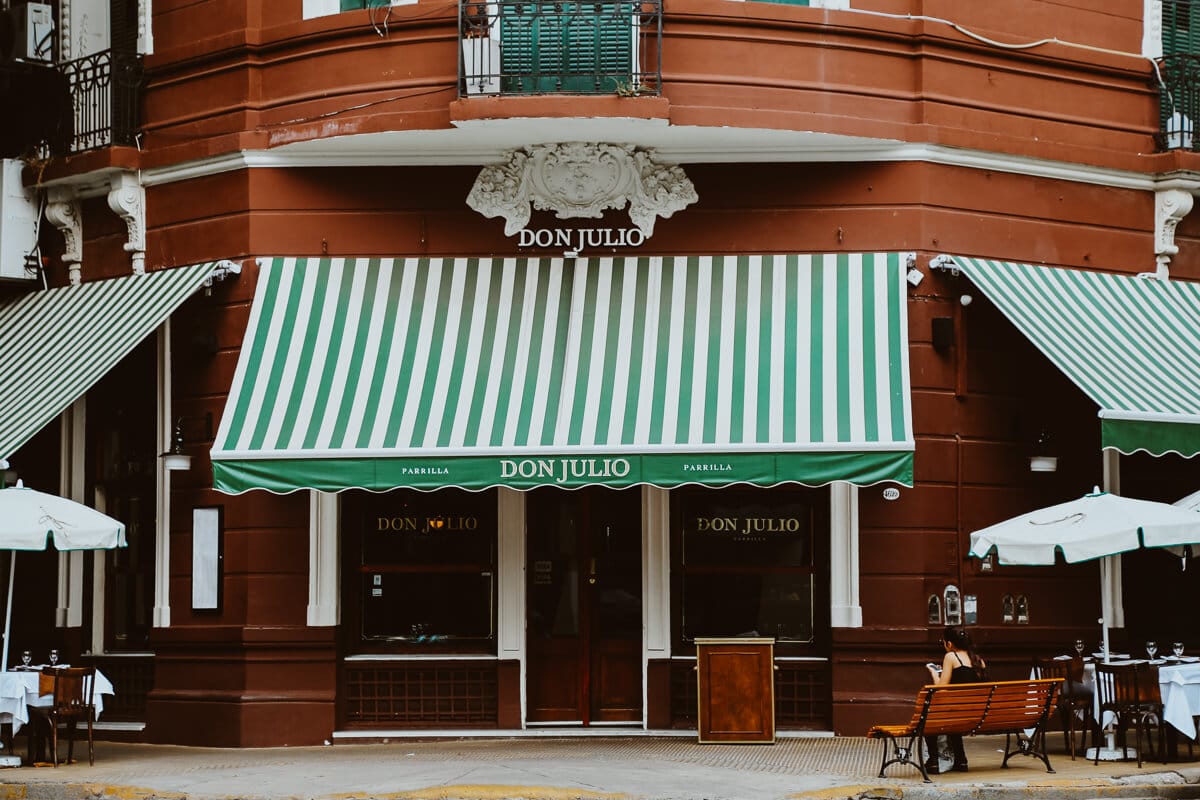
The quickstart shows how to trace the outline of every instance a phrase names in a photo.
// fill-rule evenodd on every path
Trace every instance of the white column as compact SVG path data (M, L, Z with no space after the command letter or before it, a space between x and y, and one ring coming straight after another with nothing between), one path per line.
M642 663L643 709L649 709L648 661L652 659L669 659L671 654L670 616L670 494L668 490L650 486L642 486L642 557L643 659ZM648 725L648 715L643 712L643 726Z
M1109 590L1102 593L1102 615L1108 622L1110 628L1124 628L1125 624L1123 604L1122 559L1120 554L1102 559L1101 570L1108 570L1108 578L1102 583ZM1102 450L1104 491L1117 495L1121 495L1120 474L1120 453L1115 450Z
M307 622L309 626L336 626L340 620L340 596L339 495L333 493L310 491L309 560Z
M166 470L163 458L156 458L156 495L157 499L155 537L154 598L152 620L153 627L162 628L170 627L170 603L169 599L170 579L169 569L170 557L170 519L171 515L170 488L170 472ZM172 436L171 323L169 317L159 329L157 343L157 363L158 381L156 442L158 453L167 452L170 448ZM97 587L98 602L103 602L103 581Z
M497 545L497 657L503 660L518 660L520 664L520 697L522 727L526 717L526 684L525 639L526 608L525 595L526 493L502 487L497 489L497 518L498 522Z
M502 487L497 490L498 539L497 544L497 657L504 660L519 660L520 666L521 721L523 727L526 716L526 679L525 646L526 604L525 599L526 495L522 492Z
M830 587L831 627L854 628L862 626L862 613L859 594L859 539L858 516L858 487L845 482L836 482L830 485Z
M651 486L642 486L642 579L644 642L644 659L669 658L671 653L670 634L670 558L669 554L670 534L670 493L666 490Z
M85 504L84 490L85 486L86 396L75 401L61 416L60 439L60 495ZM58 601L56 611L56 624L60 627L81 627L83 619L83 597L84 555L82 551L59 552L58 559Z

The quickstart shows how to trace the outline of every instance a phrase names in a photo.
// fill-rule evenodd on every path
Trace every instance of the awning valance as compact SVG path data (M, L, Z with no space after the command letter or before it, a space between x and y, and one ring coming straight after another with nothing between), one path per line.
M212 454L215 487L231 494L261 487L273 491L464 487L707 485L894 481L912 484L912 448L903 256L896 254L560 259L562 258L277 258L264 260L238 366Z
M1141 450L1156 455L1176 453L1189 457L1200 453L1200 301L1200 284L1177 281L953 256L952 260L1040 351L1099 406L1103 447L1127 454Z
M215 264L200 264L34 292L0 306L0 330L5 338L0 353L0 458L7 458L93 385L156 328L212 274Z

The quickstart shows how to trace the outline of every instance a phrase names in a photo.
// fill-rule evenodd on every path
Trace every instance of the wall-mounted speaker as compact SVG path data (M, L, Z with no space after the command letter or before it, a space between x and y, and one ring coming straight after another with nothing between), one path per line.
M935 350L940 353L945 353L953 347L955 342L954 320L950 317L934 317L931 321L932 344Z

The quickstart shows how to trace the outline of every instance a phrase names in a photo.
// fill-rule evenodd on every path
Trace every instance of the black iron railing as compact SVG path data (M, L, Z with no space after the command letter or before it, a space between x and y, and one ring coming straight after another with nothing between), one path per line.
M68 81L73 107L73 133L69 152L77 153L97 148L116 145L127 146L135 145L140 126L140 94L144 75L141 55L107 50L62 63L58 67Z
M1177 54L1164 57L1159 66L1162 82L1160 89L1160 128L1158 144L1160 150L1184 149L1189 150L1200 150L1200 141L1197 137L1196 125L1200 117L1200 55Z
M577 94L658 95L661 91L662 0L605 0L601 2L503 2L460 2L459 20L461 47L460 70L460 96L497 95Z

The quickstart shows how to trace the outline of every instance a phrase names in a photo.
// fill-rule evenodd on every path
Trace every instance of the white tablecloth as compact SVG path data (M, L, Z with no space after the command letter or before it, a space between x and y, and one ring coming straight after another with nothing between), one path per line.
M0 723L12 723L14 733L29 721L27 705L46 706L50 705L51 697L39 695L39 681L40 673L36 671L9 671L0 673ZM96 676L96 685L93 700L97 719L103 710L103 695L114 695L114 689L109 679L97 669Z
M1197 727L1194 717L1200 714L1200 663L1167 663L1159 664L1160 691L1164 708L1163 716L1166 722L1192 740L1197 740ZM1085 664L1084 683L1093 689L1094 713L1099 720L1099 692L1095 692L1095 665L1089 662ZM1112 712L1107 712L1101 724L1107 726L1112 720Z
M1164 707L1164 720L1191 739L1197 740L1197 729L1195 717L1200 715L1200 662L1160 666L1160 690Z

